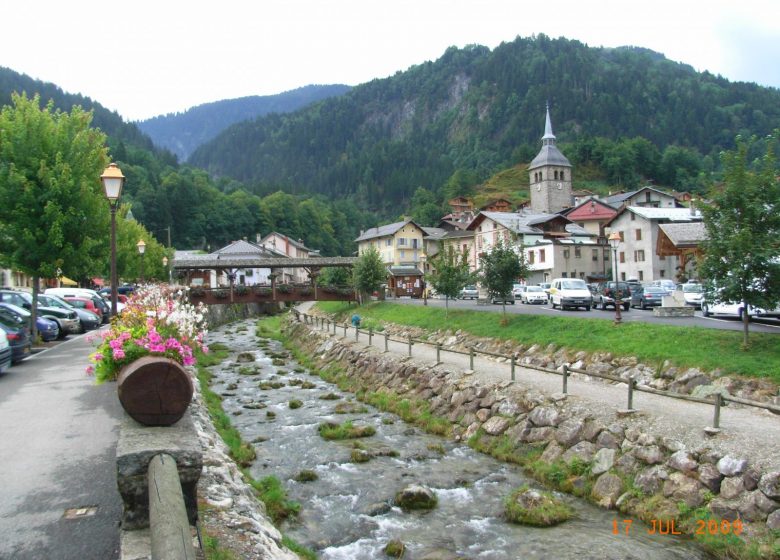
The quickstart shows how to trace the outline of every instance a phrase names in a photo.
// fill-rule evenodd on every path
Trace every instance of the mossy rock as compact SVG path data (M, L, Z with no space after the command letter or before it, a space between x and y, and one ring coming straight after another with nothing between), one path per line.
M243 363L254 362L256 359L255 355L251 352L242 352L238 354L236 361L239 363Z
M393 539L388 542L385 547L384 551L387 556L391 558L395 558L399 559L404 557L405 551L405 546L403 542L397 539Z
M296 373L305 373L305 368L298 366L296 367L295 367L293 371Z
M331 422L326 422L319 425L318 430L319 435L327 440L338 440L353 439L373 436L377 430L371 426L355 426L350 422L346 422L342 424L338 424Z
M240 367L238 371L239 375L246 376L254 376L259 375L260 371L256 368L254 367L242 366L244 367Z
M283 359L279 358L275 358L272 360L272 364L275 366L284 366L286 363L287 362Z
M360 414L368 412L368 408L364 405L352 402L344 402L336 405L334 409L334 414Z
M231 383L225 388L229 391L233 391L237 390L238 386L237 383Z
M297 409L302 407L303 405L302 401L301 401L297 399L292 399L294 400L290 400L288 404L290 409Z
M266 417L269 419L275 419L276 417L276 413L272 411L267 411L266 413Z
M438 500L435 493L430 489L424 486L416 484L413 484L406 487L397 493L394 500L396 505L404 510L429 510L435 508Z
M294 380L290 380L288 383L289 386L301 386L303 382L302 380L298 379L292 379Z
M299 386L303 389L312 389L316 388L316 384L309 381L303 381Z
M294 476L294 480L301 483L316 481L319 478L316 472L312 470L305 469L300 471Z
M256 403L251 403L243 405L242 408L252 410L257 410L267 408L267 405L263 403L255 402Z
M337 400L342 399L340 398L342 397L337 394L331 392L326 394L319 397L322 400Z
M531 489L528 485L524 485L512 493L505 501L505 516L510 522L539 527L546 527L559 524L569 519L573 513L572 509L565 503L548 492Z
M364 463L368 462L372 458L372 454L368 451L363 449L352 449L350 456L351 462L356 463Z

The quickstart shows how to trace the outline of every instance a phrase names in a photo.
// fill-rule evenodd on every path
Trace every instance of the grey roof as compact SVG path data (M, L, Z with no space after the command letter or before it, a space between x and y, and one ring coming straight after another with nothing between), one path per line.
M255 255L272 256L269 250L252 243L245 240L240 240L232 242L232 243L211 253L211 255L221 255L238 257L244 255Z
M308 258L266 257L259 255L232 255L210 254L208 255L192 255L174 259L172 265L174 269L215 269L238 268L293 268L300 267L313 268L337 266L353 266L358 257L322 257Z
M542 147L540 151L530 164L528 168L530 170L543 166L550 165L571 167L569 160L562 154L555 144L556 137L553 133L549 110L549 104L546 111L545 132L542 138Z
M648 186L646 186L636 190L624 193L620 193L606 197L602 201L614 207L620 207L626 200L645 190L650 190L660 194L672 197L673 196L658 189Z
M447 231L443 237L443 239L458 238L469 238L474 237L474 230L469 230L458 229L452 230Z
M369 229L362 233L355 241L356 242L392 235L409 223L413 223L417 227L424 231L424 229L410 219L407 220L384 225Z
M428 237L435 239L439 239L441 238L449 231L442 228L434 227L422 227L422 230L426 233Z
M566 158L554 144L543 145L540 151L530 164L528 168L530 170L543 166L548 165L571 167L570 161Z
M693 222L702 220L702 214L694 210L692 213L690 208L662 208L648 207L632 206L627 209L635 214L650 220L659 220L683 222Z
M414 275L418 275L422 276L423 272L418 269L416 265L399 265L397 266L391 266L387 268L388 272L393 276Z
M707 239L707 232L704 222L690 222L688 223L675 223L659 224L659 227L676 247L697 246Z
M536 226L547 222L553 219L560 217L568 221L568 219L557 214L537 213L531 213L481 212L482 215L500 224L513 232L520 234L542 235L544 231ZM578 225L572 222L565 225L565 230L572 235L579 235L589 236L593 235Z

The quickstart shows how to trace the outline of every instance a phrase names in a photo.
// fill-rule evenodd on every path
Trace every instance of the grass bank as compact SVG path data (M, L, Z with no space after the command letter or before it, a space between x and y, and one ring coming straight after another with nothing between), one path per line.
M741 350L742 332L692 327L682 327L635 322L615 326L611 320L537 315L508 315L508 324L502 327L500 314L480 311L450 310L446 319L444 309L379 302L374 302L359 307L341 302L319 302L316 307L325 312L335 314L344 321L356 312L370 323L389 322L422 328L428 330L461 330L476 336L515 341L526 345L539 344L545 346L551 343L576 351L597 352L609 352L617 356L636 356L642 363L659 365L668 359L677 367L696 367L709 371L720 369L725 373L767 378L780 384L780 336L763 333L750 333L751 347L747 350Z

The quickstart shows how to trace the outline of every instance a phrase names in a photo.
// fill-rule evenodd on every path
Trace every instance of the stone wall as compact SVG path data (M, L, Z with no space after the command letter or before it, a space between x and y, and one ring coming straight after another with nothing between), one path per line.
M680 441L654 432L652 419L644 417L616 417L615 412L606 412L560 395L549 396L507 381L485 385L466 373L448 371L440 366L424 365L364 348L296 322L287 325L288 334L303 351L316 359L320 367L338 365L364 391L386 391L405 398L423 400L429 403L431 412L452 422L454 437L460 441L479 436L481 448L490 448L491 442L509 443L517 450L537 450L538 464L585 465L576 476L570 476L563 488L584 496L603 507L616 509L645 519L674 518L680 515L680 503L692 509L705 508L715 517L744 522L746 536L768 540L767 528L780 530L780 471L762 472L751 464L750 457L723 455L703 440L697 448L688 448ZM553 353L545 359L558 363ZM635 364L619 367L639 367Z
M424 339L431 344L440 343L442 347L467 352L472 346L475 350L517 357L517 364L560 370L565 363L572 368L599 374L607 374L627 380L632 377L638 385L705 398L717 393L727 396L731 396L780 405L780 393L777 385L767 379L745 378L725 375L721 370L705 371L698 368L679 368L668 360L658 364L641 363L636 357L617 357L608 352L593 352L575 351L552 344L546 346L536 345L525 346L514 341L477 337L461 331L438 331L430 333L421 329L402 325L388 324L384 329L392 336L405 339L409 336ZM588 380L602 381L594 377Z

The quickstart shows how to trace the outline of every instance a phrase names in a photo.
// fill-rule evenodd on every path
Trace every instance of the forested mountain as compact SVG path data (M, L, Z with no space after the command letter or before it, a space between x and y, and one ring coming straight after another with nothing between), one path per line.
M5 68L0 68L0 107L11 104L11 94L24 92L31 98L38 94L42 105L52 100L56 109L70 111L75 104L93 112L93 126L100 127L108 136L109 150L112 160L118 163L127 180L119 203L131 207L134 218L162 243L166 242L169 227L173 245L180 249L216 249L234 240L245 238L253 241L257 234L265 235L274 230L304 241L307 246L321 250L324 256L351 254L359 231L378 224L376 216L358 207L353 201L327 199L323 197L298 196L274 190L263 197L248 193L240 182L227 180L216 182L204 171L179 164L172 153L155 147L150 139L133 124L125 123L119 116L86 97L65 93L57 86L39 81Z
M253 119L271 113L286 113L294 111L320 100L344 94L351 88L345 85L309 85L275 95L263 96L251 96L198 105L189 109L182 113L172 113L151 118L137 123L140 129L151 137L155 145L166 148L176 154L183 163L197 147L213 138L229 126L235 123Z
M287 115L275 114L235 125L195 151L189 160L216 176L236 178L261 193L271 185L284 185L289 192L316 192L331 197L351 197L364 206L388 213L407 204L417 187L425 187L442 198L443 187L466 175L480 182L499 169L530 160L537 151L544 124L544 104L550 103L555 133L577 163L593 163L603 168L608 181L628 187L647 178L679 188L695 188L699 175L717 168L717 152L732 145L736 134L765 135L780 124L780 91L747 83L735 83L666 59L661 55L642 48L590 48L577 41L539 36L501 44L493 50L480 46L448 49L440 59L353 88L350 92Z

